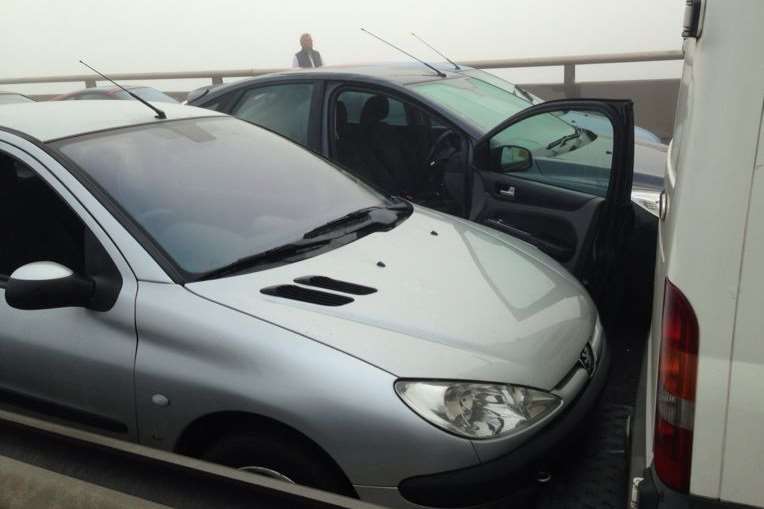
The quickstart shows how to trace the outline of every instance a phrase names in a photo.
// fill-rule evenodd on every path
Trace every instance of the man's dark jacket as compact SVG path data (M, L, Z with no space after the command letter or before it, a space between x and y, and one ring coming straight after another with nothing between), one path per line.
M322 61L321 56L319 52L314 50L309 50L303 49L295 55L297 59L300 68L310 68L314 66L311 63L311 56L316 67L322 67Z

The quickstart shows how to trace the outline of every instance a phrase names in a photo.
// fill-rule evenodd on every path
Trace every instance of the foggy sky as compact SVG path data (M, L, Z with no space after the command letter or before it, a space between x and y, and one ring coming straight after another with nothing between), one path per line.
M1 0L0 75L6 78L86 73L77 61L81 57L104 72L136 72L287 67L297 49L300 32L312 32L316 47L330 64L394 61L402 61L406 58L359 31L361 25L428 59L440 60L408 34L413 31L456 60L547 56L680 49L683 0L383 0L375 3L367 0L267 0ZM677 77L682 64L669 62L665 63L578 67L577 79L629 79L641 77ZM560 68L505 72L517 82L556 81L563 75ZM31 93L50 90L50 86L1 86ZM81 88L83 84L73 84L67 88Z

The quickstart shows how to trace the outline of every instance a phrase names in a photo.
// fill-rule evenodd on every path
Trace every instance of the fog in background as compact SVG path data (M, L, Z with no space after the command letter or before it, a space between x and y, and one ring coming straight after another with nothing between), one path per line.
M535 57L680 49L684 0L437 0L332 0L316 1L294 0L127 0L2 0L0 40L0 77L7 78L89 73L77 61L81 58L105 73L288 67L299 46L298 39L301 32L312 32L315 44L328 64L406 61L405 57L358 30L362 26L427 59L441 60L409 35L412 30L455 60ZM577 81L658 78L677 78L681 72L681 62L658 62L577 67ZM504 78L520 83L561 82L562 68L497 70ZM50 85L9 85L0 87L28 93L64 92L84 87L82 83ZM164 90L188 90L209 82L203 79L168 82L143 82Z

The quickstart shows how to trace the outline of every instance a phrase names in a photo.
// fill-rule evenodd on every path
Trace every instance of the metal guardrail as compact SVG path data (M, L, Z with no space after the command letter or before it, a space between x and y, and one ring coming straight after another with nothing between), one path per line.
M480 60L458 62L463 65L481 69L496 69L563 66L566 95L574 95L575 89L576 66L602 64L683 60L682 50L644 52L556 57ZM285 70L281 68L272 68L270 69L244 69L168 72L118 73L110 73L110 77L118 81L176 80L191 79L210 79L212 84L219 84L223 82L223 78L252 77ZM95 87L98 81L104 81L94 74L69 75L0 79L0 85L84 82L87 88Z

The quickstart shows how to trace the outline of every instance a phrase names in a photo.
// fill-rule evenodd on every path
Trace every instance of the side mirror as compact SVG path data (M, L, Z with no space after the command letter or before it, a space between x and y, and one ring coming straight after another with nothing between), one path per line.
M37 310L70 307L87 307L94 296L95 285L92 280L76 275L72 270L58 263L47 261L29 263L19 268L12 273L7 283L5 294L6 302L13 308L24 310Z
M494 158L496 171L505 172L523 172L529 170L533 165L533 158L531 152L526 148L513 145L507 145L494 148L495 160Z

